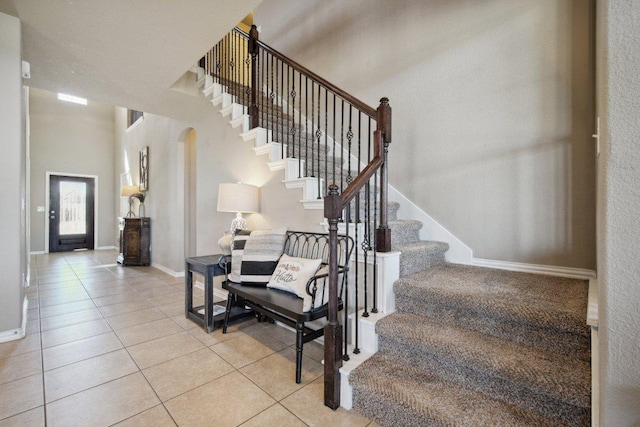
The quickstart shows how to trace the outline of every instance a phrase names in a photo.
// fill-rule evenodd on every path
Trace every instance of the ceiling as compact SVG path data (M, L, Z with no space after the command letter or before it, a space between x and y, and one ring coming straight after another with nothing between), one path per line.
M31 78L28 85L54 92L63 92L105 104L125 107L186 120L197 111L203 98L170 89L208 50L259 4L261 0L186 0L174 1L138 0L0 0L0 12L18 17L22 23L23 45L23 59L31 63Z

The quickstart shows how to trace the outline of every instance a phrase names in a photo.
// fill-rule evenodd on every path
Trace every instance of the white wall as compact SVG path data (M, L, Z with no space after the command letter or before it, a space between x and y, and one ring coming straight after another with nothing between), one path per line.
M640 55L640 3L634 0L606 0L598 3L598 109L601 116L601 152L598 162L598 256L600 367L601 426L640 426L640 229L639 225L640 201Z
M113 229L116 224L114 214L114 156L115 150L114 137L114 107L96 103L89 100L86 106L57 100L57 93L31 88L30 95L31 141L31 251L45 251L45 222L49 220L45 212L37 212L37 206L46 206L46 172L91 175L98 175L98 180L96 204L98 208L95 227L98 238L95 242L95 248L115 246Z
M25 253L26 219L26 193L25 184L26 158L22 116L21 43L21 25L19 19L0 13L0 91L2 98L0 105L0 145L2 152L0 159L0 239L3 243L0 247L0 340L11 339L13 335L18 335L25 332L21 328L23 313L24 285L28 263Z
M228 124L229 118L220 116L219 109L200 97L200 114L195 114L192 121L186 122L146 113L143 121L127 133L125 129L125 110L118 108L116 115L116 175L130 171L134 185L139 183L138 152L145 146L149 146L150 170L150 189L145 200L146 214L151 218L152 230L152 262L175 272L184 271L184 243L185 229L196 226L195 239L196 255L206 255L220 252L217 241L229 227L235 214L217 212L218 183L239 182L258 185L261 189L261 213L247 216L250 229L262 229L286 225L291 229L323 231L319 224L323 221L322 210L312 211L304 210L298 201L302 196L301 192L286 190L281 182L283 178L282 172L270 172L264 158L256 156L250 143L242 141L239 128L234 129ZM185 213L185 143L192 128L196 130L196 203L195 224L186 224ZM127 214L124 202L116 214L121 215ZM192 75L192 85L196 75Z
M488 0L477 2L462 1L314 0L265 0L255 9L254 22L262 28L260 39L374 107L382 96L388 97L393 110L393 142L390 148L390 183L475 251L476 257L496 260L595 269L595 171L593 133L593 45L590 32L592 0Z

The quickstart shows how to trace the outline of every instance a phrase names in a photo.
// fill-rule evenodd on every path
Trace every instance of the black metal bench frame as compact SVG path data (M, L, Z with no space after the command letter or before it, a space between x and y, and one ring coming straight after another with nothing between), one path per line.
M295 329L296 335L296 383L301 383L301 372L303 345L324 335L324 328L315 329L308 327L305 323L326 317L328 312L328 305L324 304L317 307L312 306L310 311L304 312L302 299L293 294L275 289L245 285L230 281L227 276L221 287L229 292L223 329L226 334L230 312L235 305L245 305L263 315L274 319ZM293 257L315 259L322 258L322 264L319 273L307 282L306 289L312 300L316 302L316 295L322 296L321 301L328 295L329 289L328 271L321 272L328 262L329 250L329 235L325 233L315 233L292 231L288 230L283 253ZM342 296L348 281L348 265L354 243L350 236L338 236L338 246L339 310L342 310L344 305ZM227 256L223 262L230 262L231 257Z

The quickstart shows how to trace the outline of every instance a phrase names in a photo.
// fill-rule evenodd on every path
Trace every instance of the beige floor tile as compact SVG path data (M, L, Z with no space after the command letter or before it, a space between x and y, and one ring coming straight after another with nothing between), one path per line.
M160 295L149 297L147 299L148 301L157 306L163 306L175 303L179 303L184 304L184 291L173 291L171 292Z
M285 348L287 345L266 334L259 339L259 340L252 336L246 335L217 344L210 348L238 369L272 354Z
M79 312L92 309L96 307L90 299L79 301L66 303L62 304L49 306L40 308L40 317L43 318Z
M112 277L102 277L104 278L92 279L85 279L81 281L83 285L87 291L91 290L106 289L122 286L127 286L126 282L120 279Z
M140 372L130 375L64 398L47 405L47 425L52 427L57 426L85 426L110 425L126 419L159 404L159 400Z
M204 348L204 345L195 338L186 332L182 332L176 334L128 347L128 350L140 368L144 369Z
M188 332L209 347L229 340L238 337L231 334L223 334L221 328L219 328L210 333L205 332L202 326L196 325L198 327L187 330ZM194 325L196 324L192 322Z
M146 323L133 326L127 328L121 329L116 332L122 342L126 346L131 346L184 331L183 329L169 318L165 318Z
M41 328L42 332L60 328L103 318L103 317L99 310L95 307L90 309L67 314L44 318L41 323Z
M121 285L117 286L113 286L91 289L86 290L90 296L95 299L112 295L123 294L127 294L133 297L137 293L130 286L126 285Z
M6 419L0 421L0 427L45 427L44 405Z
M151 304L141 299L139 299L101 307L100 309L106 318L107 317L125 313L128 313L149 308L153 308Z
M176 277L168 276L164 278L161 279L164 281L170 284L175 285L182 285L183 289L184 289L185 280L184 277Z
M35 335L39 334L40 330L40 322L38 321L28 321L26 327L26 332L27 336L32 334Z
M63 288L58 288L46 290L42 289L38 289L38 296L40 299L49 298L65 295L71 295L77 293L84 293L85 291L84 287L78 282L78 283L72 286L68 286Z
M264 328L260 332L261 334L264 333L268 334L281 341L289 345L295 345L296 339L295 332L291 329L286 328L282 325L266 323Z
M348 427L367 426L371 421L353 411L348 411L341 407L334 411L324 405L324 377L318 379L286 398L280 401L282 405L307 424L320 427L328 427L341 426Z
M22 354L31 352L40 349L40 339L38 335L27 335L26 337L18 340L15 340L3 343L0 343L0 359L7 357L16 356ZM28 326L31 322L28 322Z
M173 288L173 286L164 282L157 282L158 286L142 289L138 289L137 291L141 297L146 298L154 297L176 292L176 289ZM183 294L184 296L184 290L182 290ZM164 283L161 286L160 283Z
M154 366L143 371L144 374L162 401L170 399L234 371L233 367L209 349L206 348Z
M38 275L37 281L39 285L60 284L64 283L68 283L79 284L80 282L75 273L72 272L68 273L64 273L60 274L54 273L43 275ZM65 286L64 284L60 286Z
M113 332L109 332L104 334L44 349L43 353L44 367L46 371L113 351L122 348L122 344Z
M324 348L323 344L322 344L317 341L314 341L304 344L303 351L305 355L309 357L318 362L323 362L324 358Z
M126 279L125 280L132 288L138 291L142 291L150 289L154 289L166 286L166 283L153 277L149 275L140 276Z
M114 425L114 427L145 427L149 426L158 427L170 427L176 425L169 414L166 410L163 405L158 405L141 413Z
M90 299L89 295L83 290L81 291L48 298L40 298L40 307L46 307L58 305L62 304L66 304Z
M39 321L40 317L40 312L39 308L32 308L27 310L27 320L30 321Z
M275 404L246 422L242 424L242 427L262 427L267 426L290 427L303 427L308 426L285 408L279 404Z
M103 318L76 324L43 332L42 333L42 347L46 348L105 333L112 331L109 325Z
M26 377L32 376L42 372L42 355L39 349L38 350L2 359L0 359L0 385Z
M116 277L108 271L101 269L90 269L92 270L80 271L76 271L76 274L81 281L88 280L99 280L101 279L110 280Z
M133 289L129 291L100 297L92 298L97 307L102 307L110 305L132 301L137 301L141 299Z
M44 405L43 396L43 382L42 375L40 374L24 378L5 384L0 387L0 420L32 409Z
M240 371L275 399L280 400L296 391L323 375L323 365L307 357L303 356L302 369L302 381L299 385L295 381L296 359L296 353L295 348L291 347L259 360L256 362L244 367Z
M236 372L227 375L165 402L165 406L176 421L178 425L193 426L236 426L256 415L276 403L275 401L245 377ZM231 410L219 410L222 408L234 408Z
M150 308L108 317L107 320L114 330L118 330L129 327L150 322L164 318L166 318L165 314L155 308Z
M77 279L75 280L70 280L58 282L48 283L38 283L37 289L42 292L43 291L55 290L60 289L68 288L69 287L74 288L83 284Z
M171 319L179 325L184 329L186 330L197 329L202 329L202 326L197 324L191 320L185 317L183 313L180 315L171 317Z
M126 351L122 349L67 365L45 372L44 378L45 382L46 399L47 403L51 402L70 395L133 373L138 371L138 368Z
M180 315L184 315L185 307L184 300L183 296L183 301L179 302L175 302L167 305L158 306L157 308L164 313L169 317Z

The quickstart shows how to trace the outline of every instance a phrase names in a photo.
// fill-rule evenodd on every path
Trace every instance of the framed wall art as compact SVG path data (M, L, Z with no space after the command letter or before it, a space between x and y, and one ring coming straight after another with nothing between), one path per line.
M149 147L147 146L140 151L139 158L139 189L142 193L149 190Z

